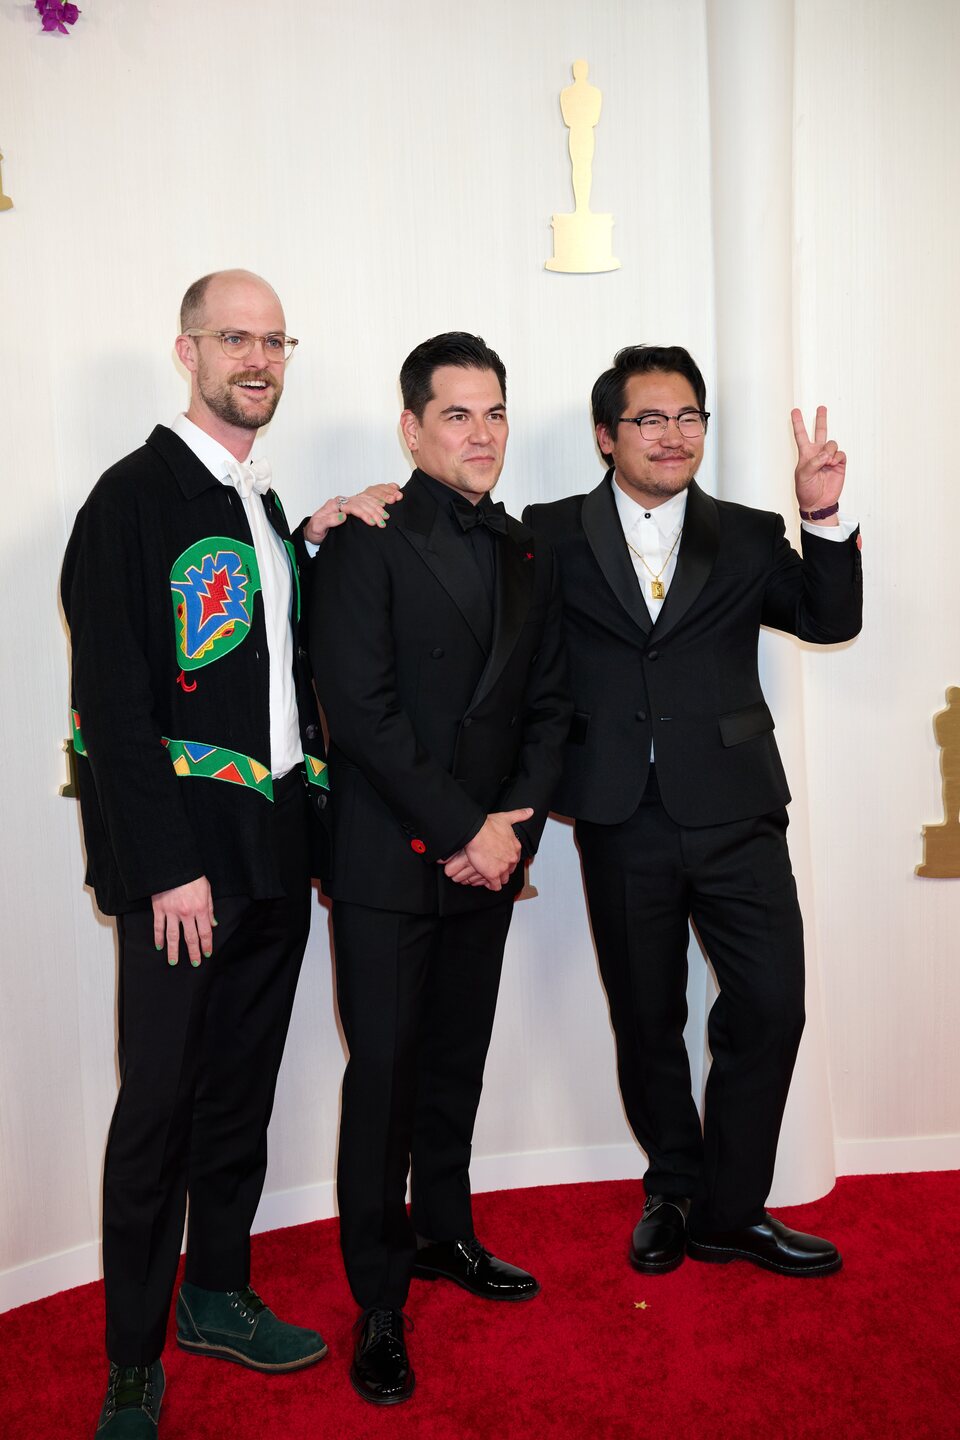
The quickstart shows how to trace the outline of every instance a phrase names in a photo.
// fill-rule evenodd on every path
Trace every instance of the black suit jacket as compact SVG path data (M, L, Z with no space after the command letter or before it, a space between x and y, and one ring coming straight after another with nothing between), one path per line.
M655 626L651 620L627 549L614 500L612 470L592 493L528 508L523 515L539 539L552 545L560 572L570 685L575 711L553 807L561 813L603 824L621 823L635 811L647 781L652 738L663 807L677 823L688 826L715 825L766 813L790 798L758 672L758 637L761 626L770 626L819 644L852 639L861 626L862 586L858 532L843 544L802 532L802 558L788 544L780 515L713 499L693 483L690 487L676 570Z
M531 806L536 813L524 830L536 848L557 779L572 706L566 694L558 586L549 546L535 546L530 530L508 517L508 534L497 538L496 593L492 619L480 572L453 517L414 473L383 531L351 521L327 536L315 563L309 644L320 698L329 725L333 856L332 876L324 888L335 899L410 913L456 912L499 903L504 894L450 883L438 864L475 835L489 812ZM509 894L522 884L522 864L510 879Z
M128 911L155 894L206 874L215 894L270 898L284 893L275 854L271 790L267 646L262 601L251 572L252 536L238 493L220 483L172 430L157 425L144 446L118 462L101 477L77 516L64 559L60 590L72 640L72 690L81 807L88 863L87 876L105 913ZM192 665L183 655L185 597L171 582L204 569L206 556L215 574L230 576L224 598L230 610L219 637ZM300 605L296 578L293 598L294 660L302 742L317 813L326 802L323 739L299 630ZM292 540L276 494L271 490L262 498L269 521L289 551L295 578L307 559L301 534ZM322 825L312 825L315 869L323 853Z

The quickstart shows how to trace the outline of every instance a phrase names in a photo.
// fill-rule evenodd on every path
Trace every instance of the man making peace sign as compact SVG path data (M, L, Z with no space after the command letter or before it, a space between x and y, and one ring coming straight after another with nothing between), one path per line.
M781 516L711 498L696 485L708 418L703 376L682 347L631 346L621 351L592 389L596 440L611 469L593 492L529 508L523 518L554 550L561 580L570 687L575 709L554 809L575 817L593 931L617 1042L619 1082L628 1119L649 1160L644 1213L633 1233L630 1260L644 1274L666 1273L684 1260L746 1260L786 1275L825 1275L841 1267L840 1255L830 1242L789 1230L765 1211L785 1103L804 1021L803 927L785 838L789 793L757 671L760 626L777 628L814 643L838 643L859 633L862 603L859 530L837 516L847 459L827 436L826 410L818 409L813 441L795 410L796 489L802 522L802 558L788 544ZM702 1132L684 1042L688 917L693 919L721 987L708 1021L712 1062Z

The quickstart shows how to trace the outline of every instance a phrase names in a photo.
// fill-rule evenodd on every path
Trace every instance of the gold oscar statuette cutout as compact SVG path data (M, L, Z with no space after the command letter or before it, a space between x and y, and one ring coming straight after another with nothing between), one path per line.
M937 713L933 720L934 735L940 750L944 819L942 824L923 826L924 861L916 867L916 875L933 878L960 878L960 687L949 687L946 691L947 708Z
M566 273L598 273L620 269L620 261L612 255L612 231L614 222L612 214L594 214L589 207L592 178L592 163L595 145L594 130L600 119L602 92L587 81L588 63L581 59L572 64L574 83L561 90L560 105L562 118L569 131L569 148L575 204L575 212L554 214L552 220L554 256L544 263L548 270Z
M3 193L2 176L2 172L0 172L0 211L5 211L13 208L13 199ZM0 162L3 158L2 153L0 153Z
M68 777L66 782L59 787L58 793L60 797L78 799L78 787L76 757L76 753L72 739L65 739L62 743L61 749L67 757L67 765Z

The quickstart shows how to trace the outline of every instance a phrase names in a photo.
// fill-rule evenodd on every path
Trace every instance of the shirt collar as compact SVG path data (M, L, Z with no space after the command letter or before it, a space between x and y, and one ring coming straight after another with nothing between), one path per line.
M169 427L174 433L178 435L199 460L217 480L227 484L233 484L229 474L229 466L235 462L235 457L217 440L181 413L176 418Z
M687 499L687 489L648 511L643 504L635 500L616 483L615 472L612 484L614 498L621 524L625 534L630 534L634 529L648 514L663 538L673 537L684 521Z

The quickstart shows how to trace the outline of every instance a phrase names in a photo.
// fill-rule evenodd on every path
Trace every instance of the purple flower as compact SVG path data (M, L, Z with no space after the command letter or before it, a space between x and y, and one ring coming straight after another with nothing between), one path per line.
M57 31L64 34L69 34L65 26L75 24L78 17L81 12L75 3L62 3L62 0L35 0L35 8L42 18L42 28L44 32L52 32Z

